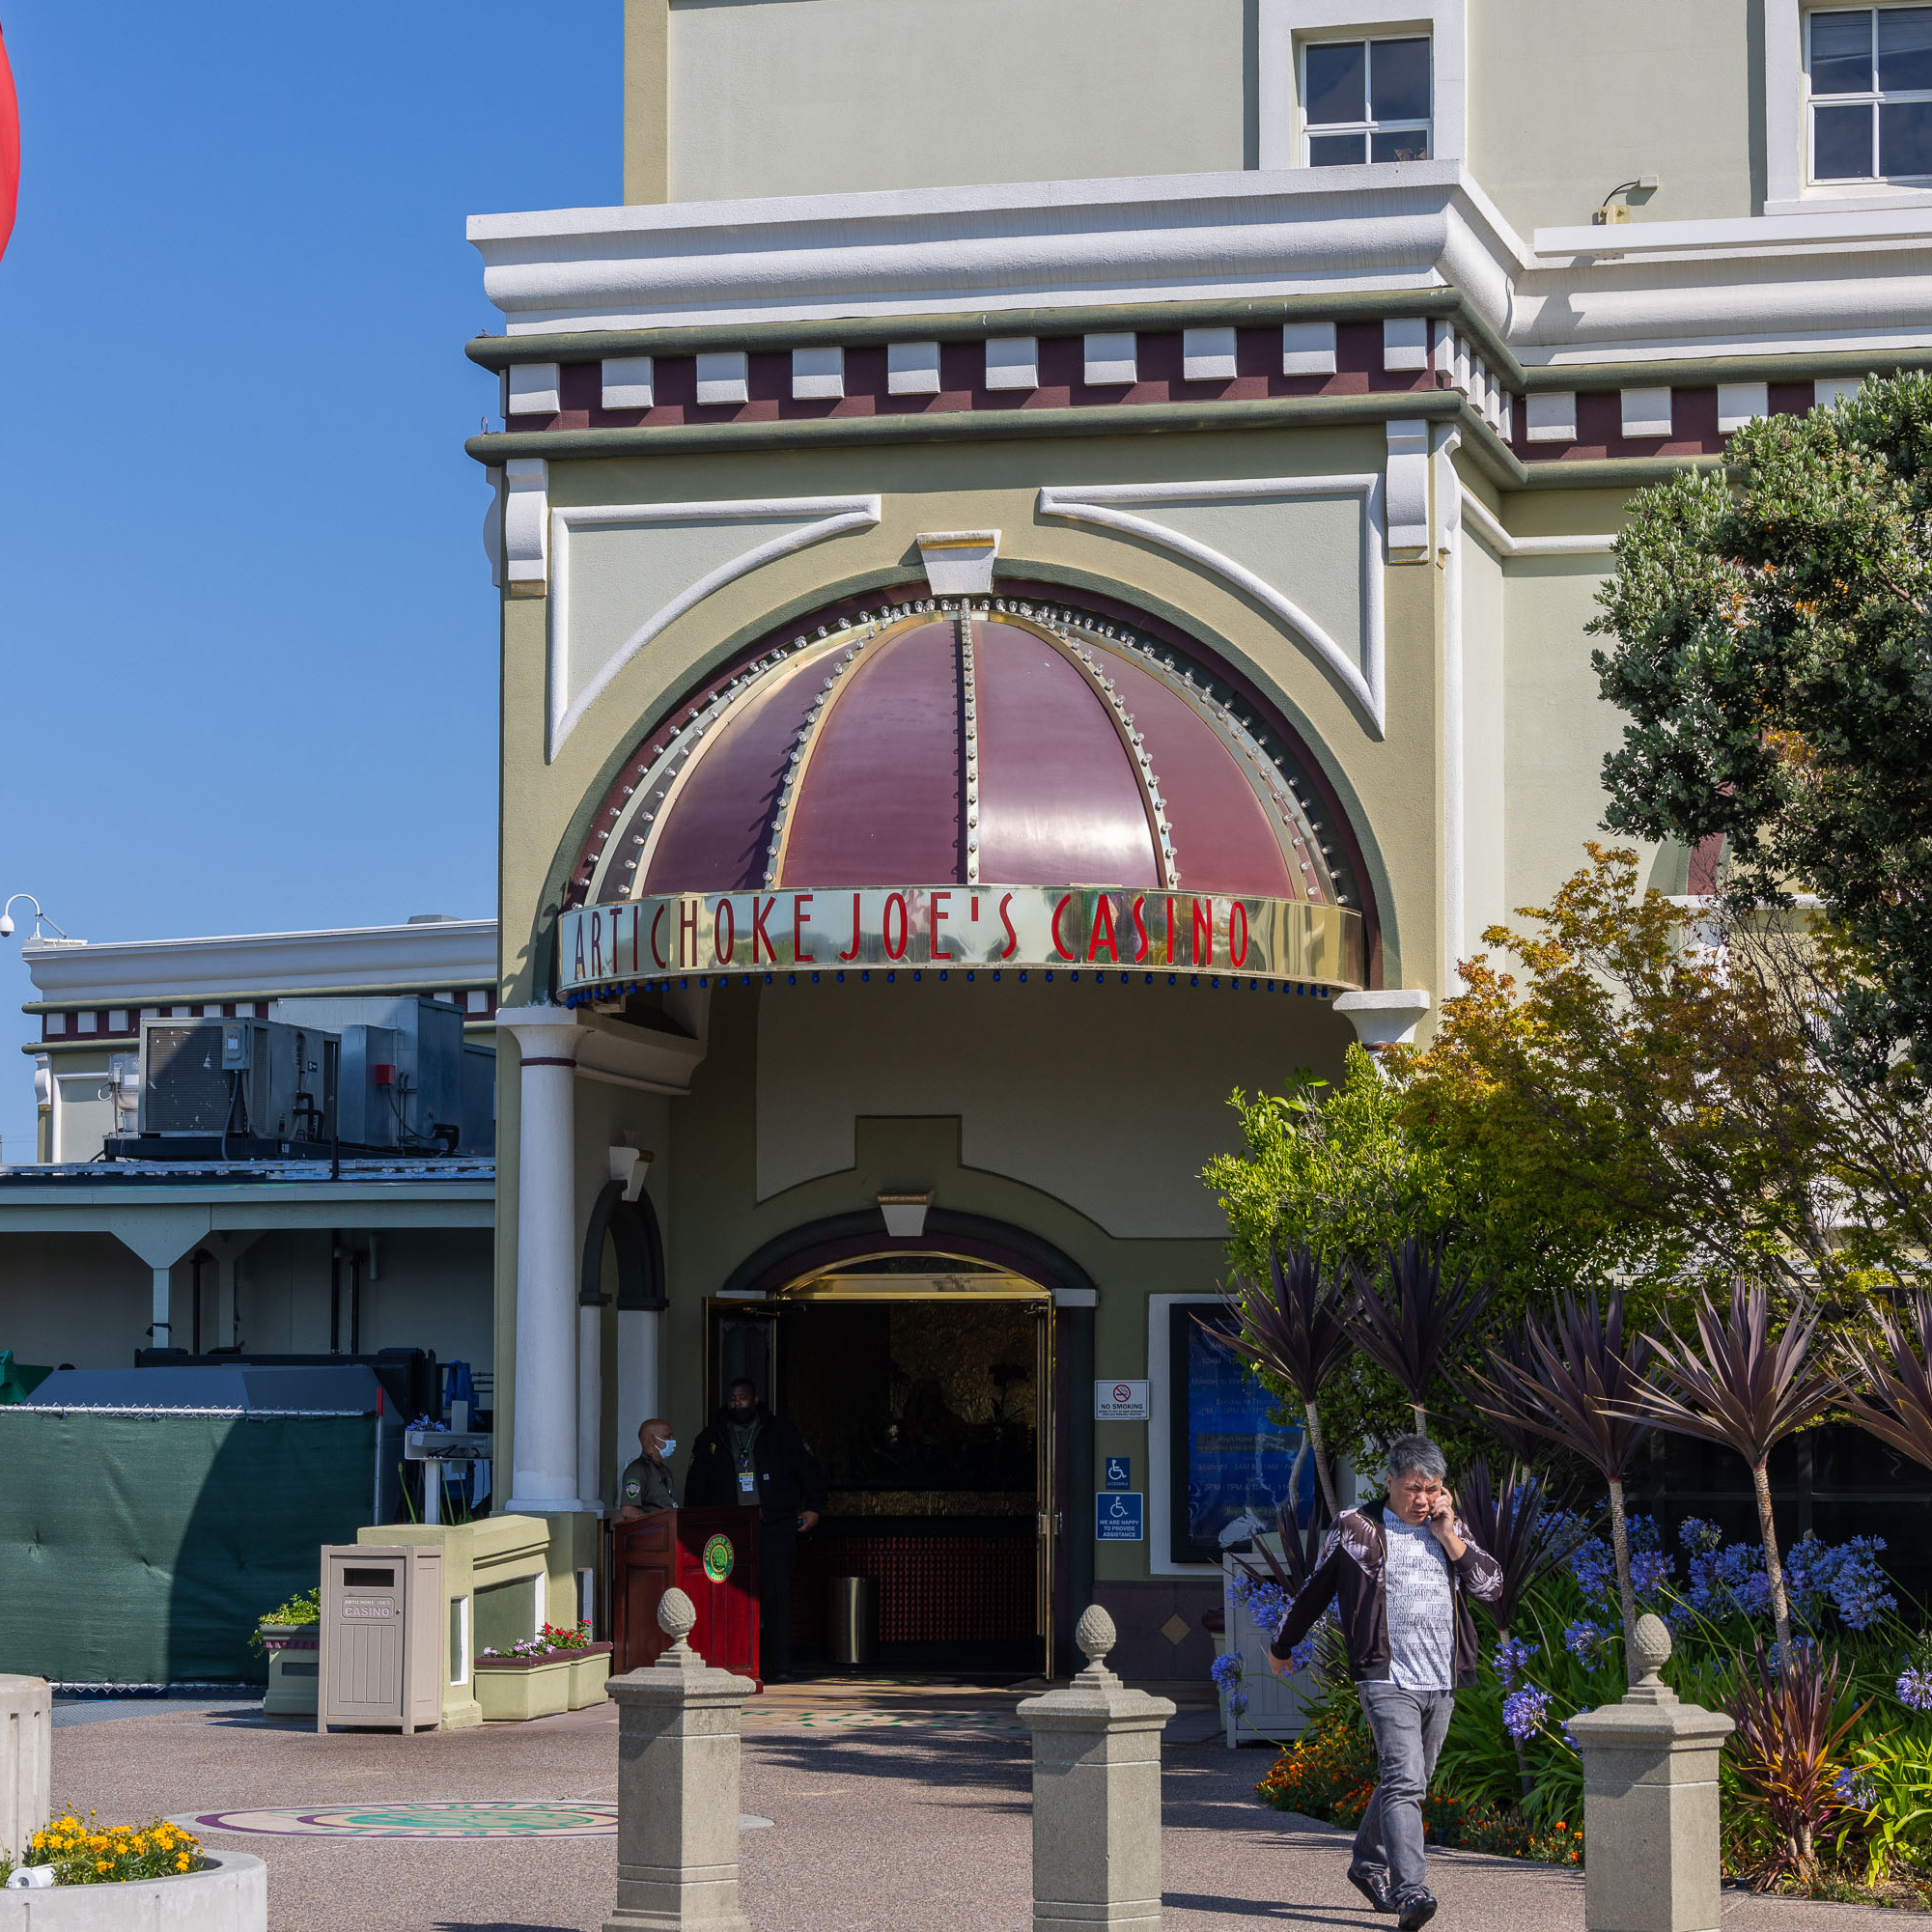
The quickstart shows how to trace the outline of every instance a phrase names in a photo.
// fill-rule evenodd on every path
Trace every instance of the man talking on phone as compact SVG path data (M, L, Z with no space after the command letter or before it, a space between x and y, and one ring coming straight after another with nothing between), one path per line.
M1495 1601L1503 1581L1497 1561L1470 1542L1446 1481L1446 1462L1440 1447L1423 1435L1399 1436L1388 1448L1386 1493L1341 1513L1328 1536L1308 1583L1292 1601L1272 1653L1285 1660L1337 1596L1349 1668L1372 1729L1379 1760L1379 1780L1354 1842L1348 1878L1377 1911L1395 1916L1402 1932L1416 1932L1434 1917L1438 1904L1427 1887L1421 1805L1449 1725L1456 1689L1476 1682L1477 1638L1468 1600Z

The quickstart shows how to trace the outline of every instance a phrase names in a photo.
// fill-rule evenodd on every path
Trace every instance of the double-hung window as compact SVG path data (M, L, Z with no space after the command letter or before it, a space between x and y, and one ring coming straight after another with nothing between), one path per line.
M1806 18L1810 180L1819 182L1881 180L1916 182L1932 180L1932 6L1893 7L1814 10Z
M1428 159L1431 150L1432 81L1430 39L1415 37L1303 42L1302 98L1308 166L1322 166Z

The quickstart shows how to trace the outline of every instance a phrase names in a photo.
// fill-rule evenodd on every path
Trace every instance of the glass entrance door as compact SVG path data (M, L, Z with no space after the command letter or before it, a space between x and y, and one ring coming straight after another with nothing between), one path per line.
M795 1584L794 1642L805 1657L816 1648L821 1603L832 1579L870 1576L879 1589L881 1666L1021 1676L1051 1673L1062 1502L1058 1495L1052 1296L1043 1285L962 1257L891 1255L854 1259L797 1280L762 1302L713 1300L707 1306L705 1385L710 1404L741 1374L800 1429L826 1469L830 1497L819 1530L801 1544Z

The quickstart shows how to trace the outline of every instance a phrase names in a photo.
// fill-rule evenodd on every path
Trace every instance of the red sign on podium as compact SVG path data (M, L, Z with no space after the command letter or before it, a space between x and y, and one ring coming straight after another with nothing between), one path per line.
M657 1621L662 1592L673 1586L686 1591L697 1612L689 1642L709 1665L757 1679L759 1644L759 1517L755 1507L661 1510L614 1526L612 1538L613 1672L650 1666L670 1642Z

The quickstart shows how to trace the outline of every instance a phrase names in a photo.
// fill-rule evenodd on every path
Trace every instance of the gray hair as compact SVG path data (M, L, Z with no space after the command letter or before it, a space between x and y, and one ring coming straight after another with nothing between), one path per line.
M1401 1473L1409 1472L1423 1475L1439 1483L1446 1480L1447 1467L1443 1452L1432 1440L1421 1434L1411 1433L1397 1437L1389 1445L1386 1458L1387 1473L1391 1481Z

